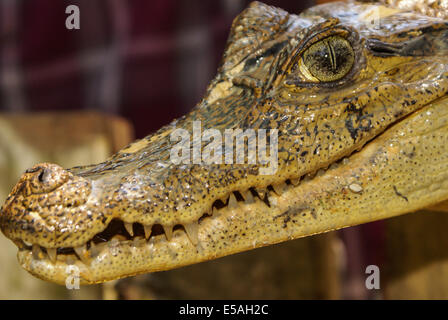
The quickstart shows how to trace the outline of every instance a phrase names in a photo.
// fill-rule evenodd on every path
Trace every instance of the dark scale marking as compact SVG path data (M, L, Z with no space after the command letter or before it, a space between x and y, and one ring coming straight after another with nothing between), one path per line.
M408 198L402 194L397 190L396 186L393 186L394 191L396 195L402 198L408 202Z

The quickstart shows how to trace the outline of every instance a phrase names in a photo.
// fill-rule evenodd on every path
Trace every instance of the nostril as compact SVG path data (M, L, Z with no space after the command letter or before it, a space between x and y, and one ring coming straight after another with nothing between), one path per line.
M41 171L38 177L39 182L43 182L44 171Z
M46 183L50 174L49 174L48 170L44 169L41 169L43 170L39 173L38 177L38 181L42 183Z
M40 164L26 171L25 175L22 178L23 182L29 189L28 193L34 194L38 194L52 191L59 187L68 181L69 177L69 173L61 167L57 165L53 164L43 163L45 164Z

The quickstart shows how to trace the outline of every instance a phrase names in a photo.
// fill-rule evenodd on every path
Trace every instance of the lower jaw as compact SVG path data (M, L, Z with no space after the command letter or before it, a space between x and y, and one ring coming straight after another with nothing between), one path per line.
M68 268L68 262L60 258L55 264L46 259L34 259L32 252L24 250L18 252L19 263L29 272L42 279L62 284L72 275L73 270L79 272L80 284L97 283L143 273L167 270L224 256L276 243L408 213L448 199L448 97L445 96L399 122L335 168L330 168L323 174L302 182L297 186L289 185L281 195L270 193L269 206L257 197L253 203L238 202L238 206L233 208L225 207L211 217L202 220L199 226L199 244L194 246L182 230L175 231L171 240L167 241L164 235L153 237L148 241L122 242L111 244L87 264L75 259L71 263L75 268Z

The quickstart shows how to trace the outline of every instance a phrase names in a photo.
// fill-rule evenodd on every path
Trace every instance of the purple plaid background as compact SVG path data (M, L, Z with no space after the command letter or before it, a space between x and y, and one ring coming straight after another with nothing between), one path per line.
M142 137L191 109L200 99L208 83L215 73L223 51L232 20L250 2L241 0L202 1L196 0L80 0L76 1L52 0L0 0L0 107L2 111L36 111L90 109L122 115L134 124L137 137ZM80 30L65 29L66 7L73 4L80 8ZM300 1L266 1L295 13L312 4L312 0Z

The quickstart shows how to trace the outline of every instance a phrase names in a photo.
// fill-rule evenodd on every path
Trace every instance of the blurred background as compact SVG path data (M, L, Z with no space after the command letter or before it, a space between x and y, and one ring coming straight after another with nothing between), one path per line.
M205 1L195 0L129 0L88 0L76 1L32 0L28 1L0 0L0 110L13 112L88 110L123 116L132 123L137 138L141 138L189 111L201 98L209 81L214 76L222 55L232 20L251 1L233 0ZM80 30L70 30L64 27L68 16L65 12L67 5L77 5L81 13ZM313 1L278 0L265 2L280 7L292 12L298 12L312 5Z
M100 162L134 139L143 137L189 111L201 98L209 81L213 78L222 55L233 18L247 6L250 1L236 0L201 1L197 0L82 0L78 1L32 0L0 0L0 200L1 204L22 172L36 163L47 161L55 162L65 167ZM33 278L17 264L15 245L0 235L0 299L87 299L221 298L350 299L411 298L448 298L448 290L443 275L447 273L444 263L445 253L440 248L444 229L432 232L433 238L428 240L422 233L417 245L415 239L422 231L417 227L423 223L441 225L440 219L434 216L430 222L421 222L421 215L414 214L404 222L397 218L294 241L176 270L141 276L73 291ZM263 2L296 13L323 1L307 0L279 0ZM378 265L381 272L381 290L366 290L367 265ZM80 10L80 30L68 30L65 26L68 5L77 5Z

